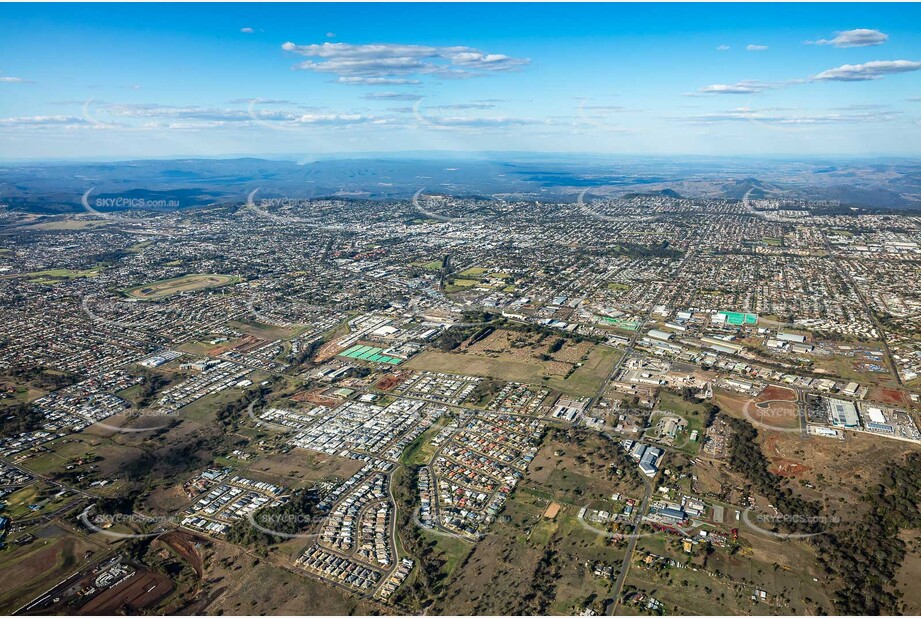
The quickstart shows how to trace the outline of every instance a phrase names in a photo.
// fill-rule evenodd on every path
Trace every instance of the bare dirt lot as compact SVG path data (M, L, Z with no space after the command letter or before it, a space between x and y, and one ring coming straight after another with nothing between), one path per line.
M869 399L888 405L900 407L905 407L909 405L910 401L908 395L903 391L897 389L881 387L870 388L868 396Z
M103 592L92 599L80 609L80 614L89 615L110 615L126 611L137 612L154 605L161 599L167 596L173 589L173 584L166 576L146 570L138 570L134 576Z

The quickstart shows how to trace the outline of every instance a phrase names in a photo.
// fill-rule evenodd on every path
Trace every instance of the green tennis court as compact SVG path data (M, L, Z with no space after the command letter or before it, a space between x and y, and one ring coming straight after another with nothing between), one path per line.
M365 361L397 365L404 361L403 359L382 354L383 349L371 346L363 345L356 345L339 354L341 356Z

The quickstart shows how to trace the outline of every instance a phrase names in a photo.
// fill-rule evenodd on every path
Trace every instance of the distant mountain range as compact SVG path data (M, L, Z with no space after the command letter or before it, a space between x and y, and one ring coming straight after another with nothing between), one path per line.
M317 198L336 197L377 200L406 199L423 187L427 193L492 196L549 201L572 201L586 187L596 196L627 197L652 194L669 196L742 198L750 189L752 198L778 197L840 201L844 204L874 209L921 209L921 161L896 159L842 161L727 158L584 157L543 155L503 159L494 154L480 158L456 156L389 158L331 158L306 162L257 158L148 160L100 163L8 164L0 167L0 205L41 213L61 213L82 211L81 200L88 190L92 200L107 205L98 210L117 210L116 197L124 204L162 203L164 208L191 208L216 203L242 203L250 191L260 188L259 197Z

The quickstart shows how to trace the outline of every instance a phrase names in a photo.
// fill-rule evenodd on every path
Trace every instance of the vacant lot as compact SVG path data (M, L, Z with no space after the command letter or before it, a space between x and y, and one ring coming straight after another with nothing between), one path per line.
M219 287L238 282L239 278L229 275L207 274L192 274L172 279L158 281L129 288L123 291L126 295L132 298L147 300L153 300L167 297L179 293L202 289Z
M624 590L636 589L653 595L665 605L665 614L707 615L782 614L811 615L828 613L832 608L822 582L812 580L822 575L814 555L808 546L800 542L785 542L774 547L761 547L758 539L753 547L743 540L741 550L733 554L724 548L716 548L709 556L701 545L695 546L689 555L683 551L678 537L653 536L641 539ZM649 553L673 559L683 566L651 567L642 562ZM759 603L750 599L755 588L766 591L768 599ZM627 605L621 613L632 613Z
M364 465L362 461L330 455L307 449L296 448L286 453L272 455L257 461L248 466L247 471L250 476L260 481L261 477L270 482L279 483L292 488L309 487L320 481L334 478L340 481L350 477Z
M614 443L595 431L574 430L552 430L545 438L522 484L522 489L547 497L552 497L554 501L581 506L590 504L594 507L611 510L613 504L608 500L613 493L618 492L639 497L642 493L642 485L637 475L630 475L626 469L622 475L618 475L615 468L627 462ZM618 454L616 461L612 456L613 452ZM632 472L632 459L629 464Z
M56 526L52 525L35 534L38 538L31 544L21 547L7 549L0 553L0 572L8 576L15 573L15 577L0 577L0 613L10 614L25 603L33 599L74 571L88 553L98 551L99 547L84 538L75 536Z
M619 353L611 347L596 345L590 349L585 360L566 375L572 365L555 360L545 361L528 354L524 355L512 352L484 354L461 352L450 353L431 350L419 355L404 365L411 369L488 377L508 381L513 381L545 386L568 394L580 396L591 396L608 375L619 357ZM566 371L560 371L560 365L566 365Z
M576 614L593 600L603 599L609 582L593 576L585 564L599 561L614 565L623 558L623 550L606 544L606 538L580 525L576 518L578 508L565 506L553 521L542 517L550 501L521 491L516 491L485 539L477 544L473 551L454 572L443 599L436 608L437 613L494 615L549 614Z
M220 577L219 589L221 593L210 605L195 613L215 615L264 615L268 613L276 615L368 615L375 611L376 607L358 599L353 595L331 585L322 583L308 576L297 574L265 562L254 561L246 555L230 560L226 559L215 565L217 573L209 571L205 576Z

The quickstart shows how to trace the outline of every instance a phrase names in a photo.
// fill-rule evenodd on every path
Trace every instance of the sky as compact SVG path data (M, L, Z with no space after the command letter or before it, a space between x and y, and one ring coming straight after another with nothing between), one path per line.
M398 153L428 151L780 156L785 155L918 156L921 149L921 4L250 4L4 4L0 16L0 158L7 160L111 159L241 155L319 158L334 153Z

